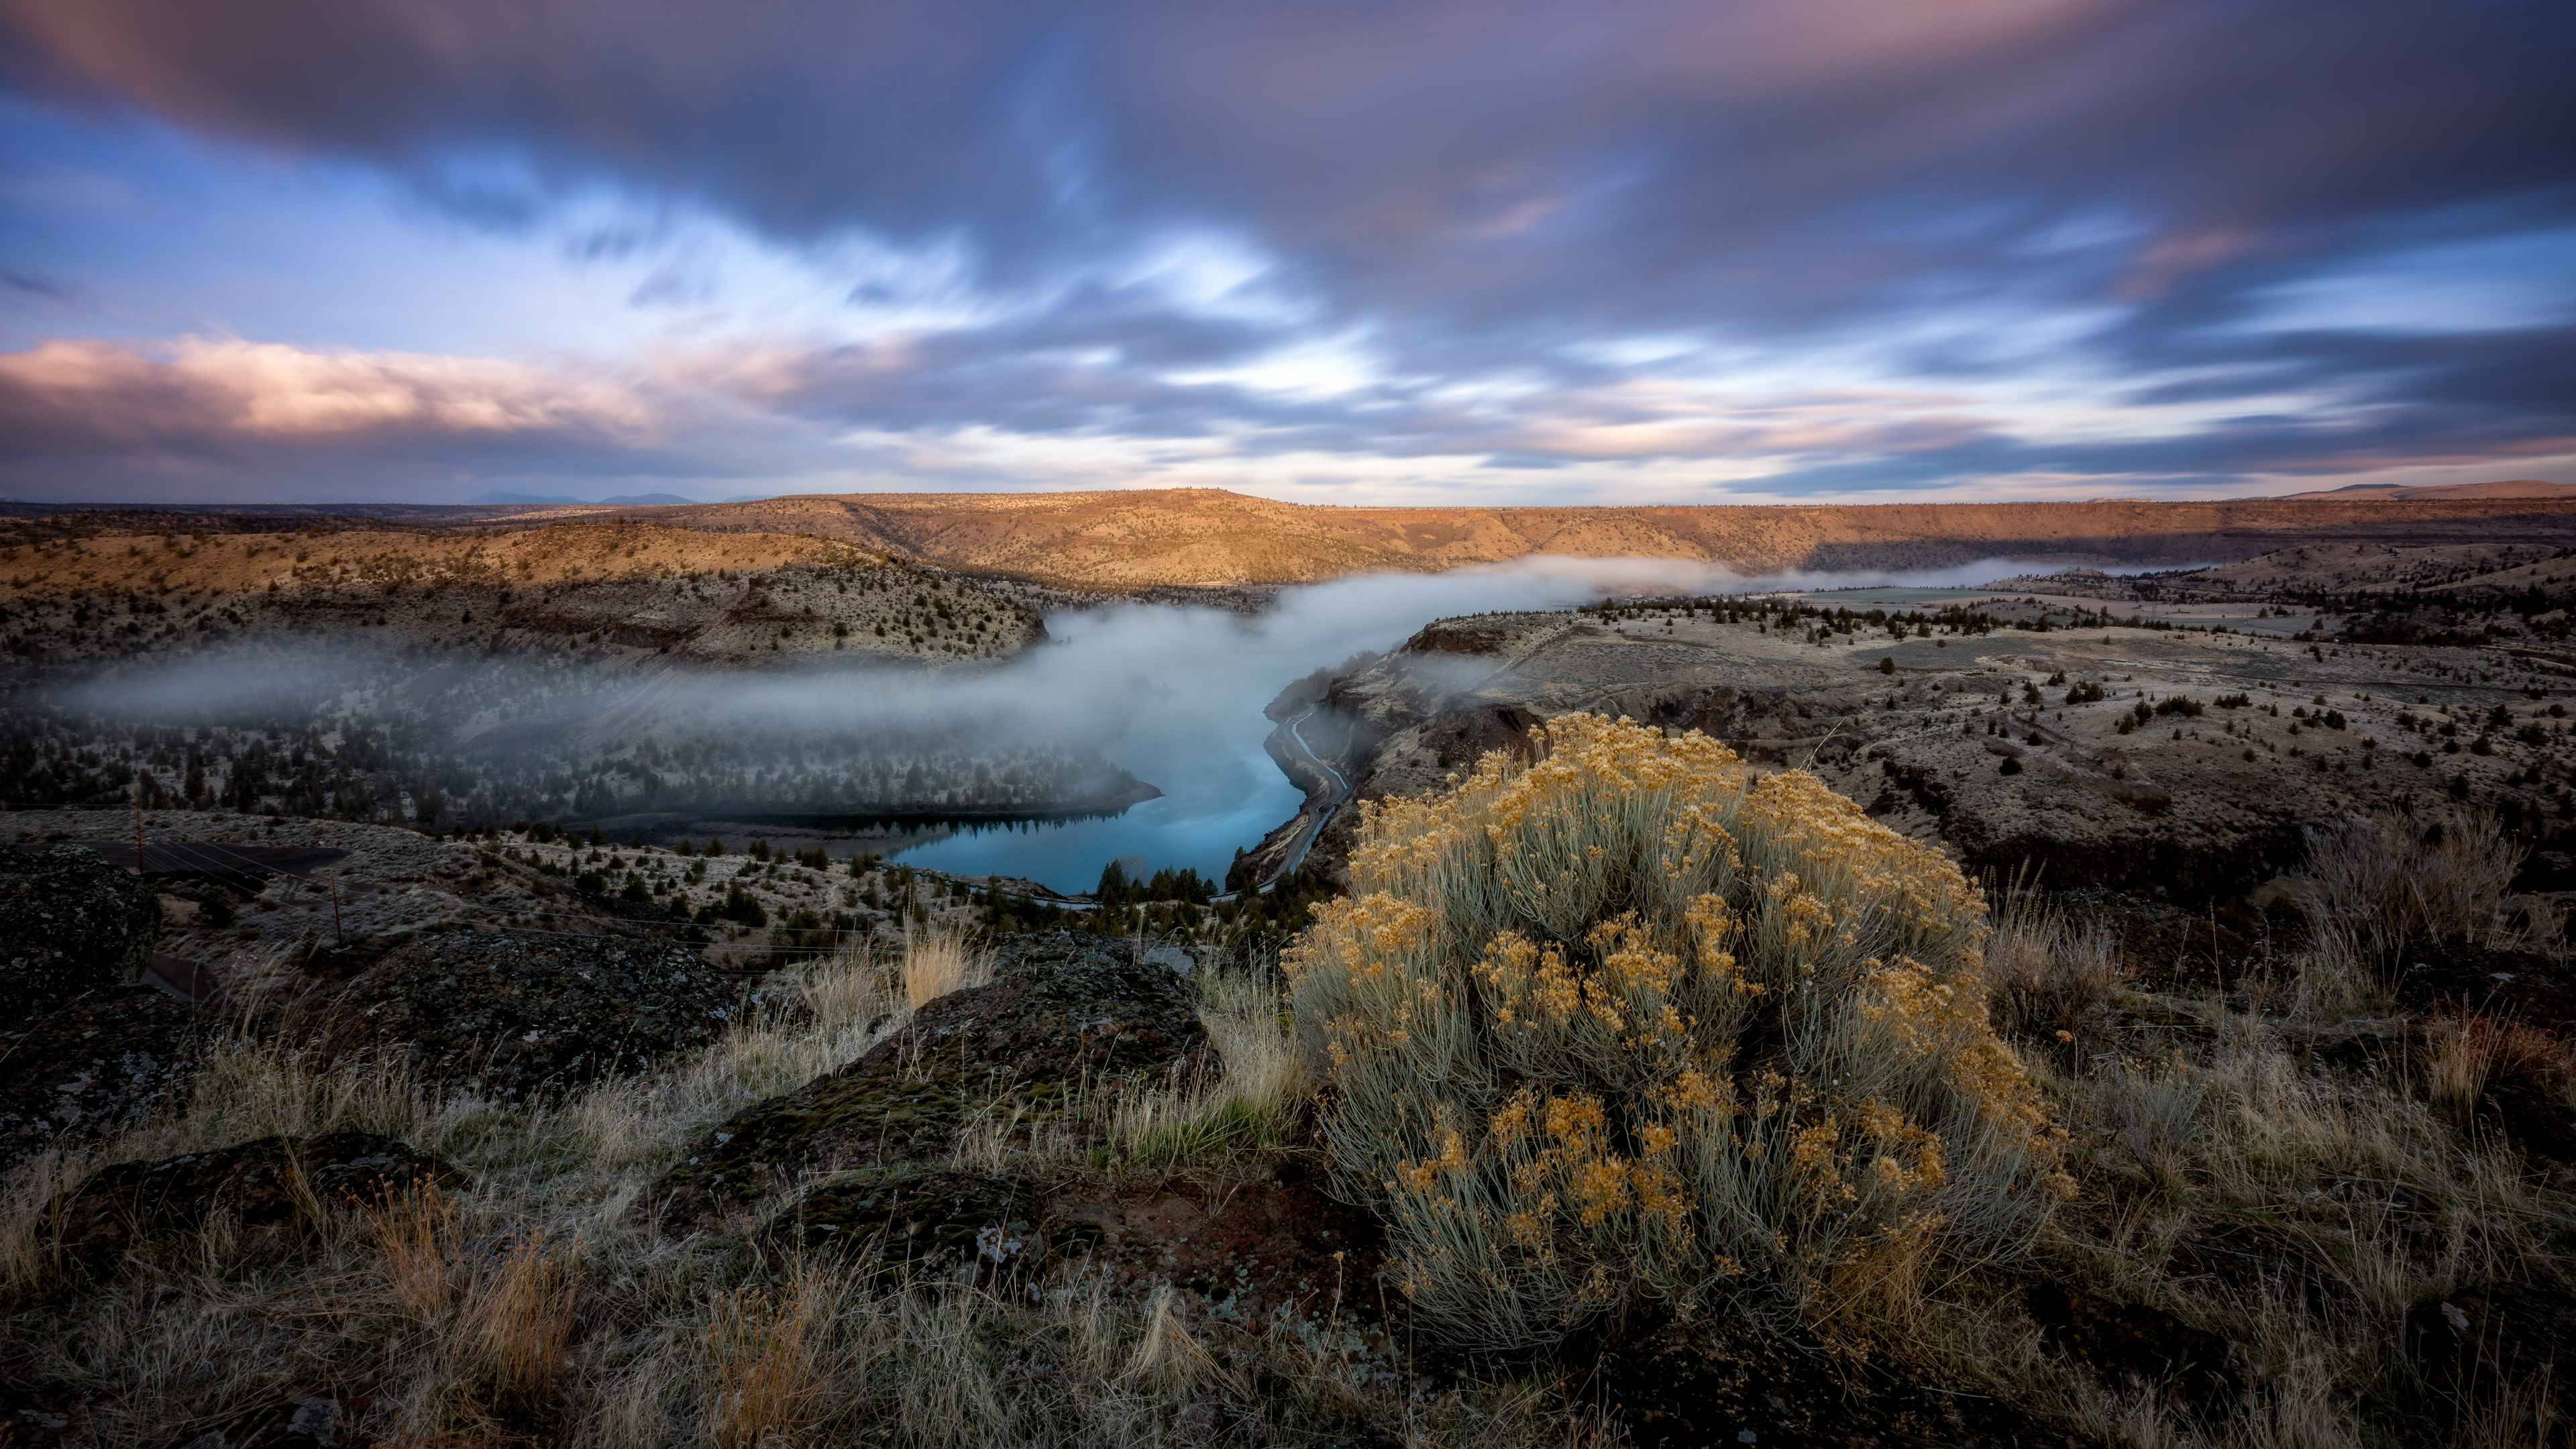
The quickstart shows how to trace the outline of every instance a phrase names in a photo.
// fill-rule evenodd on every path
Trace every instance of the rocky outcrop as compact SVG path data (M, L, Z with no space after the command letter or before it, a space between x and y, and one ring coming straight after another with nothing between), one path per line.
M1201 1049L1205 1041L1191 985L1165 966L1137 962L1127 942L1067 932L1018 937L988 983L927 1003L907 1026L843 1068L737 1114L693 1147L656 1193L679 1215L700 1215L810 1174L927 1157L947 1150L972 1111L998 1101L1027 1125L1057 1119L1070 1089L1165 1070Z
M1034 1190L1027 1180L902 1164L841 1173L814 1186L762 1230L765 1243L789 1251L866 1255L911 1272L933 1276L1023 1268L1043 1261L1047 1248L1038 1226Z
M178 1098L193 1080L201 1061L197 1010L148 986L126 986L86 993L66 1005L29 1017L0 1017L0 1171L32 1153L94 1141L137 1122Z
M305 1138L271 1136L213 1150L154 1161L116 1164L95 1174L65 1200L56 1216L56 1242L67 1255L96 1265L146 1241L189 1233L223 1217L247 1227L276 1227L304 1222L314 1213L340 1206L374 1206L425 1181L452 1187L464 1180L448 1163L398 1140L356 1130Z
M158 897L140 877L111 867L97 853L77 846L59 846L42 852L0 852L0 1020L16 1019L61 1005L84 992L119 986L139 979L150 957L161 919Z
M743 992L735 982L685 946L642 938L451 932L418 938L392 951L341 986L319 988L289 1010L286 1033L331 1055L374 1054L399 1060L420 1079L441 1088L481 1092L507 1101L542 1097L643 1070L666 1056L718 1040L739 1014Z

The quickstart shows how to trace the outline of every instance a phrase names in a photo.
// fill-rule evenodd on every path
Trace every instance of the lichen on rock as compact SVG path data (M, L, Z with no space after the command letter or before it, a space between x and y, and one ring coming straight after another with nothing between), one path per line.
M303 1222L317 1210L377 1204L424 1181L455 1187L463 1175L443 1161L396 1139L359 1131L340 1131L313 1137L264 1137L222 1148L153 1161L116 1164L99 1171L66 1198L56 1216L55 1241L69 1256L96 1264L150 1239L189 1232L223 1216L252 1228Z
M98 1140L139 1121L175 1098L194 1079L202 1058L199 1010L147 986L125 986L87 993L58 1008L23 1017L0 1016L0 1170L36 1152Z
M804 1174L919 1158L947 1150L972 1113L986 1103L1008 1102L1026 1123L1060 1116L1066 1094L1078 1085L1161 1072L1205 1044L1191 984L1165 966L1137 961L1128 943L1066 931L1018 937L1004 954L990 983L932 1000L907 1026L842 1068L737 1114L691 1148L656 1193L680 1214L703 1214L744 1196L791 1183Z
M399 1061L425 1083L512 1101L548 1096L646 1069L671 1054L717 1041L741 1013L743 991L737 982L685 947L656 939L448 932L418 938L391 951L343 985L316 989L287 1013L287 1034L334 1056L368 1052Z
M78 846L59 846L42 852L0 851L0 1019L17 1018L61 1005L84 992L115 987L139 979L150 957L162 918L156 893L139 877L111 866L95 852Z

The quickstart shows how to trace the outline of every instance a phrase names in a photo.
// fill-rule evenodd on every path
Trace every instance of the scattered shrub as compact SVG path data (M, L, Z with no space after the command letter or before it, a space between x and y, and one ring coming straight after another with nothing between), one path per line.
M1327 1095L1320 1130L1342 1185L1387 1220L1391 1271L1426 1326L1468 1345L1538 1345L1630 1304L1831 1318L1875 1304L1894 1312L1930 1268L2016 1252L2062 1186L2053 1132L2019 1061L1988 1023L1979 894L1938 852L1886 830L1804 772L1754 777L1717 741L1576 714L1536 735L1545 757L1523 769L1496 753L1447 795L1367 806L1351 858L1351 896L1323 907L1288 962L1301 1034Z

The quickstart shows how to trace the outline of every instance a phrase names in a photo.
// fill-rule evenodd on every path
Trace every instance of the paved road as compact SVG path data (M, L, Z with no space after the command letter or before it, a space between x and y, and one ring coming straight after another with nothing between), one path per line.
M1308 762L1325 772L1334 781L1334 795L1286 858L1278 875L1284 877L1296 871L1321 831L1352 793L1348 778L1341 770L1322 759L1303 738L1300 727L1312 714L1317 706L1311 706L1287 724L1286 733L1293 744ZM1265 891L1271 888L1268 883L1259 888Z

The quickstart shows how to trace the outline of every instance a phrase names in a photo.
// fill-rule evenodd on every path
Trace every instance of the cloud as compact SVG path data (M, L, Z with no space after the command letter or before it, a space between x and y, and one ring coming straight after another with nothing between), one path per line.
M188 136L391 181L420 227L521 239L563 267L622 279L598 306L650 331L501 361L449 342L334 347L309 321L367 311L317 306L276 327L209 302L172 323L266 341L12 339L0 362L0 482L100 489L159 469L322 470L470 494L511 476L720 474L767 488L1199 481L1356 497L1370 487L1548 496L1955 489L1977 474L2218 488L2273 474L2553 455L2576 430L2576 282L2551 239L2576 234L2564 77L2576 68L2576 12L2514 0L2354 0L2331 10L2217 0L1777 0L1572 7L1527 0L1424 0L1392 6L769 0L724 8L531 6L498 0L248 0L215 12L184 0L0 0L0 100L106 119L147 116ZM2475 257L2485 280L2474 320L2419 284ZM0 275L0 283L45 296L62 258ZM511 339L596 321L572 300ZM811 292L754 316L743 291ZM120 294L82 261L83 296Z
M1344 308L1402 307L1476 336L1654 322L1721 306L1735 325L1810 325L1883 305L1932 277L2138 299L2249 259L2332 254L2341 228L2376 217L2504 195L2544 195L2559 216L2576 206L2560 144L2576 23L2548 7L2484 0L2430 10L2410 0L2356 0L2331 12L2219 0L1834 0L1725 6L1646 0L1610 14L1529 0L1426 0L1413 6L931 3L556 7L483 0L255 0L214 11L184 0L0 0L0 75L18 90L76 105L138 108L194 130L385 167L443 206L515 226L587 180L724 212L776 237L807 240L855 231L917 245L960 239L989 274L1018 277L1126 248L1181 220L1240 230ZM2046 266L2031 265L2032 238L2102 215L2127 219Z
M50 341L23 352L0 354L0 454L116 454L140 451L227 452L254 445L372 449L447 440L550 440L632 446L649 440L656 420L642 397L616 382L503 361L390 353L318 352L277 344L186 337L164 348L145 350L96 341Z
M14 292L58 302L76 301L76 295L70 285L50 275L0 265L0 286Z

